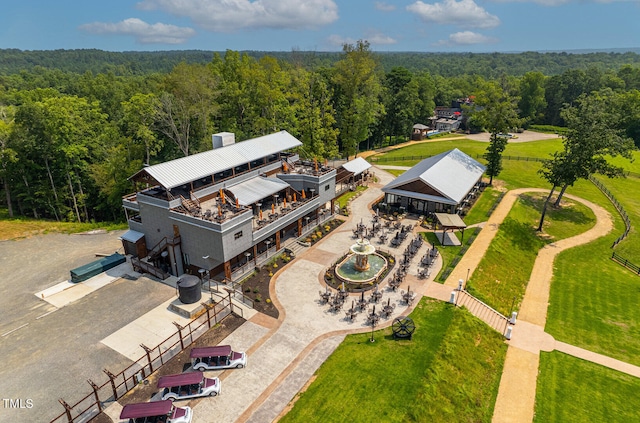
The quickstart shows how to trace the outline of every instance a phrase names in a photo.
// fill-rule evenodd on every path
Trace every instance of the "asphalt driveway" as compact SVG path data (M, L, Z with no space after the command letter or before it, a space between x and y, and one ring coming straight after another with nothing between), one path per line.
M131 363L129 359L101 344L100 340L174 296L175 289L144 277L135 280L119 279L78 300L58 309L34 294L69 279L69 270L95 260L97 254L110 254L121 249L120 236L122 231L87 235L48 234L22 240L0 242L0 285L2 292L0 299L0 376L0 398L21 401L25 408L14 408L6 401L0 402L0 422L31 421L48 421L64 411L57 399L62 398L72 404L91 391L87 378L102 384L106 379L103 369L116 373ZM28 399L32 407L26 407Z

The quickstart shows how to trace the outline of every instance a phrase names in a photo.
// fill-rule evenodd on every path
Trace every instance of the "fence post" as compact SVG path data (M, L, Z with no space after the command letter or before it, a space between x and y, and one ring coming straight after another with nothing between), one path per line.
M145 344L140 344L140 347L144 349L145 350L149 365L150 370L150 374L153 373L153 366L150 354L152 350L144 345ZM143 372L143 377L144 375L144 366L142 370Z
M59 401L64 408L65 408L65 412L69 423L73 423L73 419L71 415L71 411L72 409L64 400L60 398Z
M103 372L109 377L113 392L114 396L114 400L117 400L118 398L117 390L115 385L114 378L115 380L115 375L114 375L110 372L108 370L104 369Z
M96 402L98 409L99 412L102 412L102 406L99 397L98 392L99 388L92 380L88 379L87 382L91 385L93 389Z
M204 306L206 310L208 327L209 329L211 328L210 317L210 308L214 305L211 305L207 303L201 303L202 306Z
M183 327L181 325L174 321L175 322L172 322L176 327L178 331L181 346L181 350L184 350L184 344L181 331L182 331Z

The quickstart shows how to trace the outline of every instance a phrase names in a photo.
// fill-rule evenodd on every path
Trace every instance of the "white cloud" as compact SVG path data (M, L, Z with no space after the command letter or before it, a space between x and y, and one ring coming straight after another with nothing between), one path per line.
M330 35L327 39L328 44L341 47L345 44L354 44L358 41L349 37L341 37L343 36L332 34L334 35Z
M636 3L640 2L640 0L490 0L497 3L535 3L540 5L553 7L554 6L559 6L570 3L594 3L605 4L625 2L626 3Z
M365 38L371 45L385 45L396 44L397 40L391 37L386 35L379 32L372 32L367 34Z
M142 0L136 5L140 10L161 10L176 16L189 18L198 25L207 30L215 32L231 32L245 28L303 29L315 28L332 23L338 19L338 8L334 0L187 0Z
M484 9L476 4L473 0L444 0L439 3L429 4L419 1L407 6L407 10L416 14L423 21L429 23L448 25L454 25L475 28L493 28L499 25L500 21L498 17L489 13Z
M396 9L396 5L388 4L384 2L376 1L375 4L375 9L380 10L378 11L389 12L393 11Z
M179 27L174 25L161 23L149 24L137 18L131 18L115 23L110 23L96 22L82 25L78 28L89 33L98 34L129 35L134 36L137 42L143 44L151 44L155 43L170 44L180 44L185 42L196 33L194 29L187 27Z
M493 43L497 42L497 39L485 36L481 34L468 31L464 31L450 34L448 40L441 40L433 45L440 46L458 46L462 45L485 44Z

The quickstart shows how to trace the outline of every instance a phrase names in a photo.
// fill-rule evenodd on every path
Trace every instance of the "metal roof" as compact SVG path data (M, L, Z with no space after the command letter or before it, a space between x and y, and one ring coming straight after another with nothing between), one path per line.
M140 403L128 404L124 406L120 415L120 419L131 419L164 415L168 414L173 409L173 403L169 400L165 400L161 401L157 401L145 403Z
M466 228L467 226L458 214L444 213L434 213L436 218L443 227L448 228Z
M428 129L429 127L423 124L418 124L420 123L413 125L413 129Z
M228 356L231 354L232 350L230 345L222 345L224 346L202 347L193 348L190 353L190 358L196 358L218 356Z
M385 186L382 192L395 193L415 198L423 198L425 194L414 193L397 189L400 187L411 182L420 181L428 185L448 199L455 204L460 203L482 176L486 168L481 164L456 148L432 157L426 158ZM430 201L439 201L434 198Z
M270 177L270 178L258 176L227 188L238 200L238 204L245 206L253 204L264 198L274 194L290 186L289 184L275 177Z
M303 144L285 130L268 135L251 139L226 146L147 167L136 173L133 177L143 173L147 174L164 187L168 189L183 185L191 182L232 168L265 157L300 146Z
M198 371L194 372L170 375L160 377L157 384L158 388L172 387L185 385L196 384L201 383L204 377L203 372Z
M348 171L353 173L354 175L358 175L371 167L372 165L363 158L359 157L343 164L342 167Z
M128 241L134 243L135 243L139 240L145 236L144 233L129 229L128 231L123 234L120 238L122 240Z

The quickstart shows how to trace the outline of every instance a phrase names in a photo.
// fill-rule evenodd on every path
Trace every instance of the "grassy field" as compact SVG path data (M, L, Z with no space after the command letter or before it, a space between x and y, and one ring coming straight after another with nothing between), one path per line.
M23 218L9 218L6 209L0 209L0 241L24 238L40 234L51 233L77 233L100 229L111 230L116 230L127 229L127 223L89 223L61 222Z
M545 220L545 228L542 234L536 232L536 224L539 217L539 211L544 200L543 196L524 194L518 199L500 227L495 237L467 285L469 292L505 315L510 313L514 296L515 300L516 310L523 297L538 250L551 242L581 233L593 226L595 218L591 210L580 203L566 203L559 209L550 209Z
M501 192L493 187L486 187L467 215L464 217L464 221L467 225L471 225L487 221L489 212L495 205L500 196Z
M640 390L640 379L629 376L610 369L557 352L542 352L540 360L540 375L538 379L534 422L539 423L556 422L625 423L639 421L637 394Z
M337 198L337 204L338 204L340 208L342 208L347 205L348 201L354 197L359 193L367 189L367 187L365 186L360 185L358 186L357 186L355 191L348 191L344 193Z
M395 422L414 421L447 422L455 421L490 422L507 346L500 335L464 311L442 302L423 299L410 316L414 321L417 328L412 340L395 341L389 328L375 332L375 343L369 343L370 333L349 335L317 372L317 378L299 398L290 412L280 422L369 422L374 421Z
M550 303L546 330L557 339L640 365L640 310L637 306L640 302L639 277L610 260L612 243L624 230L624 225L618 213L602 193L591 182L580 180L567 192L597 203L606 208L614 218L615 228L611 234L587 245L574 248L560 254L554 264L554 277L552 281ZM629 177L625 179L600 179L623 205L630 217L633 226L628 238L616 247L616 251L640 264L640 245L636 228L640 223L640 197L637 193L638 178ZM535 162L505 160L503 170L494 184L510 189L525 187L539 187L548 188L548 184L540 178L537 172L539 164ZM628 170L639 171L639 160L631 164L617 158L617 164L625 164ZM508 311L514 294L506 290L501 296L507 298L502 307ZM542 145L540 152L548 148L543 146L549 141L527 143L528 147ZM502 260L502 256L491 259L499 265L497 271L504 267ZM504 288L487 284L488 293ZM530 218L535 222L539 217L539 208ZM510 276L492 277L501 281ZM520 282L526 278L525 272L520 277ZM484 288L476 287L481 295ZM555 231L550 226L545 231ZM635 156L640 158L640 153L636 152ZM384 164L396 164L391 161Z
M412 166L417 163L420 159L406 160L402 160L403 157L411 157L415 156L424 157L432 156L452 149L457 148L474 158L485 153L488 143L470 140L465 138L434 142L429 142L411 145L390 151L379 156L385 158L379 164L392 164L390 161L395 165ZM503 154L506 156L513 156L543 158L548 158L550 154L556 151L562 147L561 139L553 139L540 141L524 143L509 143L506 148Z

